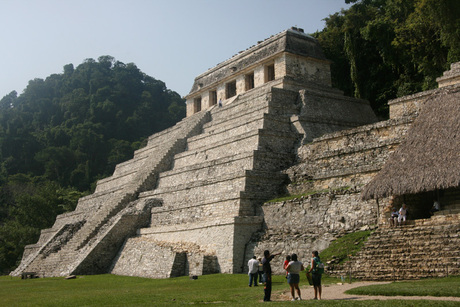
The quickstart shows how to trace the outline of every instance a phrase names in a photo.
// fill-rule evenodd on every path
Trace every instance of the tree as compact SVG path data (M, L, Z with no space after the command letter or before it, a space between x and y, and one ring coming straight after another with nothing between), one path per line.
M346 94L369 100L375 112L385 119L388 115L387 100L436 87L436 79L453 62L460 61L460 2L448 0L347 0L346 3L354 3L348 10L344 10L326 18L326 28L315 34L323 47L327 57L333 61L332 70L332 79L334 86L344 90Z
M74 210L78 199L86 194L78 192L73 189L64 189L54 182L48 181L41 181L28 175L20 174L10 176L8 184L2 186L0 193L0 198L2 202L2 208L7 210L8 219L3 218L0 229L0 272L5 272L17 265L22 254L25 245L37 241L41 230L52 226L57 215L67 211Z
M36 242L41 229L50 227L58 214L74 209L78 198L91 192L98 179L111 175L116 165L131 158L134 151L144 144L150 135L173 125L185 116L185 102L176 92L167 89L163 82L145 74L133 63L124 64L109 56L100 56L98 60L88 59L76 67L72 64L64 65L62 74L53 74L44 79L32 79L19 97L14 91L0 99L0 271L11 270L19 260L25 245Z

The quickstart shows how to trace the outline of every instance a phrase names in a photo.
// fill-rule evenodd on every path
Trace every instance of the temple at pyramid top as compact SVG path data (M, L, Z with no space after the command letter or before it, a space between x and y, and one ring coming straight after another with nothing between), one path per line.
M186 97L187 111L187 117L218 104L219 100L223 102L240 94L269 83L269 86L287 89L298 90L305 87L305 83L314 83L331 87L330 61L326 59L318 41L314 38L304 33L303 29L292 27L257 44L221 63L195 78L191 91Z

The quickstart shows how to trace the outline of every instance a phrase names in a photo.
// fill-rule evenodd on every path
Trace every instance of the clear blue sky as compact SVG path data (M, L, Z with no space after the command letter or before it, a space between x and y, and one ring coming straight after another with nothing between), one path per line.
M324 27L324 18L349 6L342 0L123 0L0 0L0 98L14 90L21 94L31 79L44 78L54 73L62 73L64 65L71 63L76 67L89 57L95 59L103 55L110 55L125 63L135 63L140 70L149 75L165 82L167 87L183 96L187 95L192 86L195 77L237 53L272 35L294 26L300 27L310 34Z

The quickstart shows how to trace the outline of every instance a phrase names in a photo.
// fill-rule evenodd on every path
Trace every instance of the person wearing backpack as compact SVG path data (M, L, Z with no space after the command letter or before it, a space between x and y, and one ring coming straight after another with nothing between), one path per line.
M324 265L321 261L317 250L312 252L312 257L311 264L309 272L313 273L312 274L312 277L314 289L315 300L321 299L322 290L321 283L321 276L324 272Z

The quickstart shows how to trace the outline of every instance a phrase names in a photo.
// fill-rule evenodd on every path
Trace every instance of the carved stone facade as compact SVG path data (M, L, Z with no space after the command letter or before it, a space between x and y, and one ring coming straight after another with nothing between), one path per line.
M220 99L224 103L230 103L231 99L240 94L244 93L268 83L272 87L294 90L298 91L304 87L305 82L320 84L331 87L330 62L325 57L320 47L314 38L304 33L302 29L292 28L271 37L221 63L215 67L196 77L192 89L187 97L187 117L202 110L206 110L217 104Z
M135 152L133 159L117 165L113 175L99 181L93 194L80 199L76 211L58 216L52 228L43 231L37 243L26 247L21 264L12 274L17 275L24 271L34 271L43 276L108 273L158 278L215 273L239 273L247 270L246 263L253 254L260 255L264 249L287 253L296 251L302 257L307 257L312 248L323 250L336 236L377 222L382 210L375 201L364 202L359 199L359 190L377 172L400 141L416 114L417 98L390 102L392 119L378 124L368 102L343 96L341 92L331 87L329 64L315 39L294 28L280 33L242 52L196 78L187 100L187 117L173 127L151 136L146 147ZM289 191L293 193L316 192L294 200L277 203L264 202ZM217 106L220 98L223 106Z

